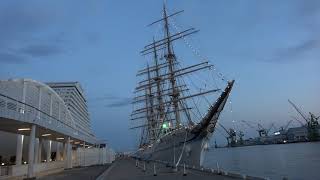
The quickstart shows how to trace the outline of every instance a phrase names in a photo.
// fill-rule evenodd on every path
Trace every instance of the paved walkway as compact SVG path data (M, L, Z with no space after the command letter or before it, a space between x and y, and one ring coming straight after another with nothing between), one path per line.
M110 166L108 165L104 165L106 166L95 166L87 167L75 168L68 170L61 171L61 172L48 175L38 178L41 180L94 180Z
M139 167L136 167L134 160L130 159L123 159L117 161L108 169L100 177L100 179L109 180L161 180L165 179L166 180L193 180L197 179L206 180L212 179L219 180L233 180L238 179L221 175L216 175L211 173L198 171L194 170L187 170L187 175L183 177L183 169L178 170L178 172L173 172L172 168L159 164L156 167L157 176L154 176L154 164L151 162L145 164L146 168L145 173L143 170L143 163L140 163Z

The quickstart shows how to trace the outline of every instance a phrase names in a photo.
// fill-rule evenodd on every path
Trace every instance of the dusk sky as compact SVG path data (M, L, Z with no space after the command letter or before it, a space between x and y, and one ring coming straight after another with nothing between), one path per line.
M79 0L69 1L30 0L26 1L10 0L0 0L0 79L19 78L29 78L43 82L56 81L79 81L84 89L87 97L93 130L98 138L105 139L117 150L133 149L137 138L129 129L129 116L131 112L130 99L137 80L135 76L137 70L143 66L145 60L139 53L143 46L151 41L154 30L146 27L146 25L160 18L163 0L141 0L137 1L127 0ZM273 122L278 127L285 125L292 115L298 116L286 99L290 99L302 108L304 112L312 112L320 116L320 50L320 0L270 0L266 1L252 0L233 1L219 0L168 0L168 11L173 12L184 9L184 13L174 18L181 27L187 28L191 26L200 29L199 33L192 37L195 47L213 64L230 79L235 79L236 83L230 98L233 106L227 105L220 121L224 126L245 130L247 138L258 135L255 131L240 123L241 119L252 122L254 127L259 122L267 127ZM220 134L215 134L213 139L217 139L221 144L225 143Z

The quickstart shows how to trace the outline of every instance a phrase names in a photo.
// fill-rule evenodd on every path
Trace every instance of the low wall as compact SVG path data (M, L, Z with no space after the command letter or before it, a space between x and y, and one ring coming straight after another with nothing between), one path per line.
M114 161L114 157L113 153L109 152L110 151L106 148L77 148L77 150L75 150L71 153L73 153L72 158L73 156L73 165L74 167L81 166L102 165L103 164L111 163Z
M115 157L114 153L111 149L105 148L76 148L78 149L72 151L72 163L73 167L84 166L101 165L111 163L114 161ZM0 178L15 177L26 176L27 174L28 168L28 164L23 165L3 166L0 166ZM51 162L47 162L34 164L34 173L37 174L41 173L56 170L63 169L67 166L65 161L53 161Z
M40 173L45 171L49 171L59 169L63 169L65 164L65 162L63 161L53 161L55 162L44 163L40 163L34 164L34 172L36 173ZM26 165L17 165L9 166L8 176L23 176L27 175L28 167L27 163Z

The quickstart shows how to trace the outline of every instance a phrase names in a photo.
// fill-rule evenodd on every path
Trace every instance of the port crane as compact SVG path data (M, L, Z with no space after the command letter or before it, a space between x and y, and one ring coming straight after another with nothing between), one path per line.
M256 130L256 128L246 121L245 120L241 120L241 122L242 122L248 126L249 127L257 131L258 131L258 132L260 136L259 130Z
M320 117L316 117L313 113L309 112L309 115L311 116L308 117L291 101L288 99L288 101L293 107L300 115L306 122L306 126L308 130L308 137L309 141L315 141L319 139L319 134L318 130L319 128L319 124L318 120Z
M239 138L239 144L241 144L242 146L243 142L244 133L241 131L240 130L238 134Z
M227 136L223 133L222 132L220 129L216 128L217 132L219 132L222 136L226 138L227 142L228 147L229 145L229 136ZM215 141L215 147L218 147L216 143Z
M294 116L290 116L292 119L297 121L301 126L305 126L305 124L298 119L298 118Z
M265 136L267 136L267 131L259 122L258 125L258 130L257 130L259 134L260 137Z
M287 130L289 126L293 121L293 119L291 119L291 121L290 119L284 127L281 127L282 130Z
M272 128L275 130L278 128L276 127L275 127L274 123L272 123L267 131L267 134L268 136Z
M274 135L286 134L287 132L287 130L289 126L293 121L295 119L293 119L289 120L284 126L281 126L279 130L275 132L274 131Z
M231 128L228 130L220 123L219 124L222 128L228 135L229 136L225 138L227 138L228 147L232 147L236 146L237 140L236 138L237 134L236 136L236 132L235 130Z
M268 136L269 133L272 128L274 128L274 123L272 123L270 127L267 129L263 127L259 122L258 125L258 129L256 130L256 129L256 128L251 125L251 124L244 120L241 120L241 122L245 123L247 126L253 129L254 129L257 131L259 135L259 137Z

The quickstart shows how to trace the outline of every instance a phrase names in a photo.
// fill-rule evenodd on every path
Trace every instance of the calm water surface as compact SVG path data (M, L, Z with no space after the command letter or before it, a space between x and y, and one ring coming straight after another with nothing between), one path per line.
M211 149L206 155L206 159L204 163L204 167L211 167L216 168L218 162L220 168L227 171L236 172L263 177L267 177L271 179L281 179L286 176L290 180L320 180L320 141L315 143L303 143L289 144L275 145L253 146L230 148L225 148Z

